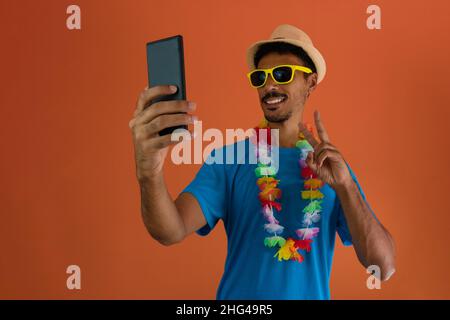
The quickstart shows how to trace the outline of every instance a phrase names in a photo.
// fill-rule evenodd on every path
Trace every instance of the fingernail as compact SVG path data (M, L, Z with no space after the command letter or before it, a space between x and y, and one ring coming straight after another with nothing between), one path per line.
M191 118L191 122L194 123L197 121L198 121L198 117L194 115L192 115Z
M188 103L188 109L191 110L195 110L196 108L196 103L191 101L189 102Z
M170 85L170 88L171 92L176 92L177 91L177 87L173 85Z

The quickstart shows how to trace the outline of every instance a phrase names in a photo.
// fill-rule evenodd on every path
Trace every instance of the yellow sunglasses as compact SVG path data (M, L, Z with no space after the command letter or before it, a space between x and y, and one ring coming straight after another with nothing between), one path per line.
M252 87L257 88L264 86L267 80L269 74L271 75L273 80L278 84L287 84L293 81L295 71L298 70L307 73L312 73L311 69L303 66L293 65L279 65L272 68L266 69L256 69L246 74Z

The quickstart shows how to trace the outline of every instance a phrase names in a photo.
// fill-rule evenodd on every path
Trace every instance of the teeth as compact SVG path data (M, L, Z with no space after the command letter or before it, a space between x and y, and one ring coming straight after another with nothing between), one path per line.
M280 98L275 98L267 99L265 102L268 104L275 104L280 102L284 100L286 98L282 97L278 97Z

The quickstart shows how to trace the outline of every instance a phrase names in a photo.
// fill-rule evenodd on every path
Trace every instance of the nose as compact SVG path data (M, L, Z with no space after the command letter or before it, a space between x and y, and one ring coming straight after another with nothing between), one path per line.
M269 91L275 88L279 88L279 86L274 80L271 74L267 76L268 77L264 86L265 90L266 88L268 92Z

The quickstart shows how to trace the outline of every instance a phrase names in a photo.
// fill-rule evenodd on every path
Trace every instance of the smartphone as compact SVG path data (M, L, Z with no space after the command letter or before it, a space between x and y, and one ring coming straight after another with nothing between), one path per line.
M148 77L149 87L159 85L175 85L179 88L176 93L156 98L152 100L150 105L158 101L181 100L186 100L186 90L185 79L184 60L183 37L179 35L174 36L149 42L146 44L147 54ZM182 125L163 129L159 133L160 136L170 134L175 130L179 128L187 129L187 125Z

